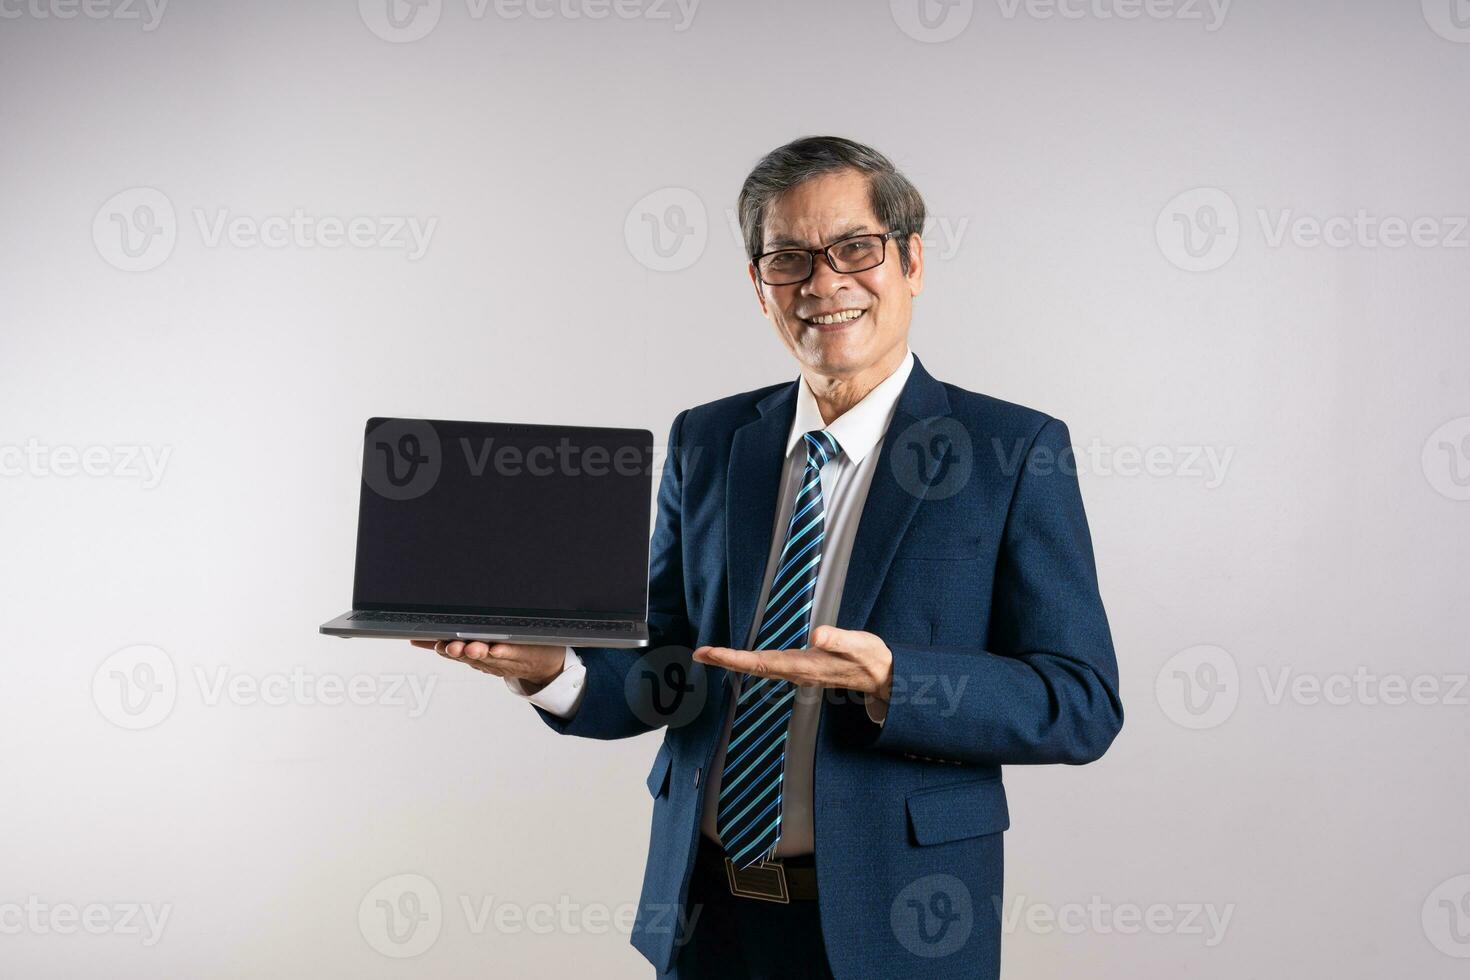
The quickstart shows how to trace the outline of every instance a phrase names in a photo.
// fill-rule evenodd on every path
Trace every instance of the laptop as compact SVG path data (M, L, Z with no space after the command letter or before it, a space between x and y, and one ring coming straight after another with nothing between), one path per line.
M367 421L364 443L352 609L320 627L321 633L343 637L441 639L632 648L648 646L647 607L653 452L652 434L648 430L386 418Z

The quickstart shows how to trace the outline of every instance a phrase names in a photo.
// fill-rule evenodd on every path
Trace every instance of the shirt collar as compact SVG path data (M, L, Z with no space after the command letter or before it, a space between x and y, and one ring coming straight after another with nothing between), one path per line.
M891 420L898 399L914 364L912 350L907 350L904 359L896 369L857 403L829 425L824 422L815 398L804 377L799 377L795 413L786 448L787 457L808 431L825 429L832 435L853 464L859 464L882 438Z

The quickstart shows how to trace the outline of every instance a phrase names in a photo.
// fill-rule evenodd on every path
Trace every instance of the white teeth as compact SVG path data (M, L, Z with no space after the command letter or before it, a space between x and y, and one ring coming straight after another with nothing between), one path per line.
M843 311L839 313L809 318L809 322L826 325L853 320L862 315L864 310L851 310Z

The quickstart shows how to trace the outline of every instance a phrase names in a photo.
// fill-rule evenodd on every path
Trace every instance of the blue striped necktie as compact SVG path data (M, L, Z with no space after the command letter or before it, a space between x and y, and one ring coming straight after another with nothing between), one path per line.
M787 680L743 675L723 770L716 824L724 850L738 870L771 856L780 837L784 750L797 687ZM763 611L754 649L797 649L807 645L816 579L823 551L824 507L820 479L821 467L840 452L840 446L825 429L805 433L806 465L787 530L787 535Z

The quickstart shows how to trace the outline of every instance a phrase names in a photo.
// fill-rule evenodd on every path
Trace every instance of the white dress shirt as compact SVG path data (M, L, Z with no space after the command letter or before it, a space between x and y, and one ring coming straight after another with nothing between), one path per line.
M823 467L821 474L824 515L823 555L814 589L810 631L821 625L835 625L852 546L880 453L880 446L914 362L908 351L899 366L860 401L827 426L805 379L799 379L794 419L787 440L784 469L766 570L756 609L763 609L785 540L787 527L805 466L804 433L826 428L843 450ZM813 762L822 688L799 685L789 725L782 799L782 829L775 856L782 857L811 853L814 849L813 802ZM567 719L577 711L585 690L586 669L576 652L567 647L563 673L534 694L527 695L517 680L506 679L511 690L552 714ZM706 779L701 832L718 843L717 816L721 775L739 688L739 674L732 674L733 692L718 749ZM868 715L881 725L887 707L882 702L869 701ZM757 616L744 648L751 649L761 625Z

